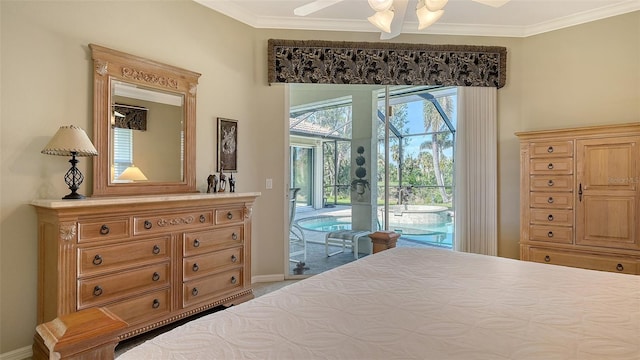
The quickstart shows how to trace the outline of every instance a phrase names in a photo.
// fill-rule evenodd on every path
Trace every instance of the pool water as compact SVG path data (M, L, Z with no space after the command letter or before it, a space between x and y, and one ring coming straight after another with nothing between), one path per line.
M454 225L452 221L447 223L433 224L390 224L389 229L401 234L401 239L413 242L447 248L451 248L453 244L453 239ZM326 215L300 219L296 221L299 226L306 230L322 232L328 232L351 229L351 217L343 216L329 216Z

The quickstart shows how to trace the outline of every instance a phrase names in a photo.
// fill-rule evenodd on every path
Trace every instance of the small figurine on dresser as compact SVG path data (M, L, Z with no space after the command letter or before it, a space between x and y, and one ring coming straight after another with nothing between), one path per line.
M212 174L208 176L207 181L208 186L207 187L207 193L213 193L217 192L217 188L218 180L216 175L214 174Z
M235 179L233 179L233 173L231 173L229 181L229 189L231 193L234 193L235 191Z
M223 169L221 169L220 173L219 188L218 192L225 192L226 188L227 181L226 176L223 172Z

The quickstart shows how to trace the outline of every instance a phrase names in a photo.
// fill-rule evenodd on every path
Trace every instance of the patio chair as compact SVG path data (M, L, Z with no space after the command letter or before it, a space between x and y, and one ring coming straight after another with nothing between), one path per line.
M358 244L361 237L368 237L368 235L372 234L372 231L358 230L338 230L326 234L325 239L325 252L327 257L328 257L345 252L346 248L352 248L354 259L358 259L359 255ZM330 253L328 247L332 245L342 246L340 250Z
M302 228L294 222L296 211L296 196L300 189L301 188L291 188L289 191L289 199L290 203L289 207L290 211L289 225L290 235L290 254L289 252L290 257L289 261L297 263L301 261L292 258L296 256L303 255L303 261L306 261L307 253L307 245Z

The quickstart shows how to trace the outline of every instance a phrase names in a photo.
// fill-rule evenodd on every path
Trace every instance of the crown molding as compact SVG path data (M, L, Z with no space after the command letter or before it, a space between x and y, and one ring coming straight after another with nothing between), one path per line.
M460 35L468 36L519 37L527 37L585 23L640 10L640 0L630 0L625 2L611 5L546 22L525 26L503 26L493 25L437 23L421 31L417 30L418 22L404 22L402 34ZM280 17L254 15L247 12L243 7L232 1L208 0L192 0L198 3L257 29L281 29L327 31L380 32L365 19L359 20L342 20L292 16Z

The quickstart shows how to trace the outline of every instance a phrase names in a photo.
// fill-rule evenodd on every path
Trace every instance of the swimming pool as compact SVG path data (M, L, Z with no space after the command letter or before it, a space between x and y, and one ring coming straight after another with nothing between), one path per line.
M442 247L451 248L453 244L453 239L454 225L451 216L444 217L441 222L419 223L411 223L404 221L393 221L400 219L397 217L390 216L390 220L389 229L394 231L400 234L402 239L418 243ZM297 220L296 223L306 231L328 232L351 229L351 216L342 216L320 215Z

